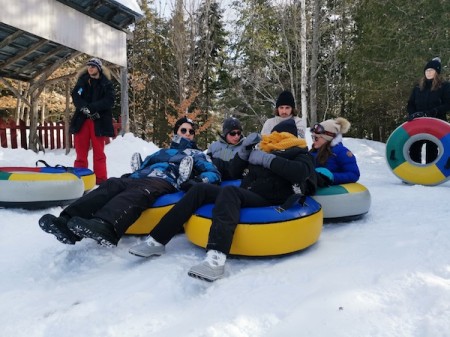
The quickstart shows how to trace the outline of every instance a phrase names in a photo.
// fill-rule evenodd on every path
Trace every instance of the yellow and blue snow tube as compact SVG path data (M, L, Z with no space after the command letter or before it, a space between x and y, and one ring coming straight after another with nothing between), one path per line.
M308 196L303 204L297 204L286 210L280 212L277 206L246 208L241 208L240 219L233 237L230 255L241 256L251 256L255 257L283 255L302 250L312 245L318 241L323 225L323 212L320 204ZM211 223L213 204L201 206L185 225L185 232L188 239L193 243L201 247L206 247Z

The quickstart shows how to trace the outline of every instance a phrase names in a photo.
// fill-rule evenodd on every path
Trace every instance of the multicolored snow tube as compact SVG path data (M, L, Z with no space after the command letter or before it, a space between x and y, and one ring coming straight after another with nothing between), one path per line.
M386 145L386 156L388 164L395 175L403 181L411 184L430 185L437 185L446 181L450 175L450 124L440 119L423 117L415 119L409 122L404 123L396 129L390 136ZM438 154L434 161L426 164L414 162L409 155L409 149L413 143L424 140L430 141L437 145L438 150Z

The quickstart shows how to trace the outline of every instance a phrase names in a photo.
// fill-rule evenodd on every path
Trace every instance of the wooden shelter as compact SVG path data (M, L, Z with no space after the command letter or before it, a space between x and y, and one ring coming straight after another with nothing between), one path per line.
M81 54L85 54L103 59L116 66L121 70L117 76L121 85L121 114L123 126L123 130L128 130L128 97L127 74L127 55L126 51L127 29L131 24L143 17L136 3L136 8L130 8L117 0L0 0L0 82L13 92L30 107L30 131L29 145L32 150L37 151L37 137L36 133L37 119L37 99L43 90L50 75L65 62ZM29 88L26 94L20 93L10 85L6 78L29 82Z

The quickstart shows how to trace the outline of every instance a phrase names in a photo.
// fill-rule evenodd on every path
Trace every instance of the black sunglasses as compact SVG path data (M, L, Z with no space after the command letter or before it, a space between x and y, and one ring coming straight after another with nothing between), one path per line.
M180 131L183 135L187 133L185 132L189 132L190 135L194 135L195 133L194 129L191 129L181 128Z
M336 135L335 133L327 131L325 129L321 124L317 123L312 127L311 127L310 131L313 133L318 134L323 134L327 135L331 137L335 137Z
M235 135L241 136L241 131L232 131L228 133L230 136L237 136Z

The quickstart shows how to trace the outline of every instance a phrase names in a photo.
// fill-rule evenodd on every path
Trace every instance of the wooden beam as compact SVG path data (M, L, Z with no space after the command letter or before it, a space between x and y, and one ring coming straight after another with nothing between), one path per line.
M3 68L14 63L30 54L40 47L48 42L48 40L42 39L29 47L25 49L21 52L10 58L8 60L1 63L0 64Z
M66 48L68 48L64 46L58 46L58 47L53 50L53 51L49 53L45 53L41 56L36 59L32 62L29 63L25 66L21 68L21 72L24 73L31 68L35 67L34 66L47 60Z
M14 93L16 97L21 99L22 100L30 107L31 107L31 103L27 100L26 96L23 95L17 90L7 81L2 77L0 77L0 82L4 84L8 89Z
M6 38L0 42L0 49L1 49L6 46L17 38L21 36L24 32L20 30L17 30L16 32L10 35Z

